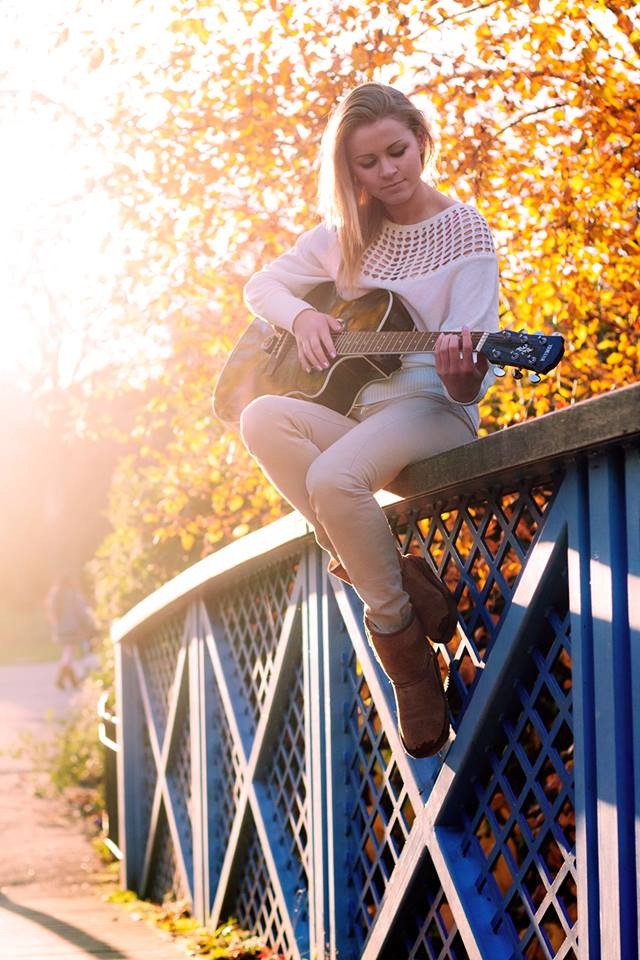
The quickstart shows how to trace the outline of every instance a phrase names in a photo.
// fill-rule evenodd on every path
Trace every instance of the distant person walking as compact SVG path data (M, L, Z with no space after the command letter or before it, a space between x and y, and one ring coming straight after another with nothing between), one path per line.
M52 587L47 597L46 610L54 641L61 647L61 656L56 676L56 686L63 690L69 684L73 689L78 686L79 680L74 664L77 658L81 657L85 650L86 645L95 632L95 623L83 594L72 576L66 573L59 577Z

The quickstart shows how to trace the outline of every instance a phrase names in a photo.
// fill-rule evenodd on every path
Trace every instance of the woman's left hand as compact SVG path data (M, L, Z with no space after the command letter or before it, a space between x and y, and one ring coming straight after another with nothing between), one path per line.
M435 354L436 370L451 397L461 403L472 403L476 397L489 364L484 355L474 355L470 330L464 326L461 334L441 333L436 343Z

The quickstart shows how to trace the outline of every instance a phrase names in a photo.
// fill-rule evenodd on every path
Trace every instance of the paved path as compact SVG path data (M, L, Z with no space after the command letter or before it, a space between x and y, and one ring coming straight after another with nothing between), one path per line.
M185 960L185 951L145 921L136 922L124 907L107 903L103 898L109 889L105 874L81 820L71 820L61 802L34 794L34 777L29 755L12 756L10 751L24 731L40 737L49 735L50 727L46 716L61 716L67 708L70 694L61 692L54 686L55 664L0 667L0 960L142 960Z

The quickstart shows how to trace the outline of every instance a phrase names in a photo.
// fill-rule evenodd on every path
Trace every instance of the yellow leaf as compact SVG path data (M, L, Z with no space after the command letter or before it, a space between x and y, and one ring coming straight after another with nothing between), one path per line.
M184 531L180 535L180 540L182 548L186 552L190 551L193 546L195 542L195 537L191 534Z

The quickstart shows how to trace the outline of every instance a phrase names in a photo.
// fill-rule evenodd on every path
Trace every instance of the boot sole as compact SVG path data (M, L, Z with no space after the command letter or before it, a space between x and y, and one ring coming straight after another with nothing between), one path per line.
M437 754L448 740L450 735L450 722L447 722L446 727L438 739L431 745L418 748L409 748L401 734L401 740L403 748L408 755L415 759L423 759L431 757Z

